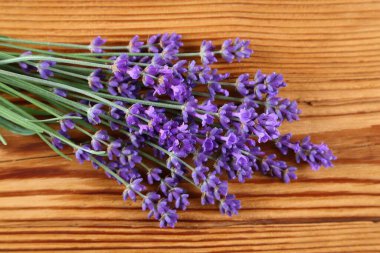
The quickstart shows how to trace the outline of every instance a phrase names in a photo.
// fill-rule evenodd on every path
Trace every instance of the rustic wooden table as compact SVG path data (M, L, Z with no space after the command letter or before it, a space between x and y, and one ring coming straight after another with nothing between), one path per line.
M220 216L214 208L201 206L195 198L189 211L181 214L181 221L176 229L158 229L156 222L148 221L138 204L122 201L120 187L101 173L58 157L35 137L20 137L1 131L10 144L6 147L0 147L0 252L59 252L123 252L127 250L143 252L349 252L380 252L380 1L361 0L281 1L200 1L194 0L172 1L103 1L81 0L58 1L52 0L20 1L0 0L0 34L16 37L50 41L87 43L95 35L106 36L111 43L126 41L136 34L145 36L160 32L180 32L188 49L197 47L202 39L211 39L219 43L224 39L237 36L251 40L255 54L253 58L238 65L219 65L222 70L236 73L253 72L260 67L264 72L275 71L283 73L289 86L282 94L298 101L303 112L301 122L284 125L283 131L292 131L301 135L312 134L314 141L326 140L339 158L334 169L313 172L305 166L300 169L298 181L287 185L258 176L244 185L232 183L232 192L239 195L243 206L239 216L232 218Z

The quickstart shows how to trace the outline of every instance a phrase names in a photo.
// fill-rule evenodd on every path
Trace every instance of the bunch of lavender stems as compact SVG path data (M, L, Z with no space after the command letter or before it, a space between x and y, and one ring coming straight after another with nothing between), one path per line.
M279 179L286 183L296 179L296 168L264 151L261 145L265 143L274 147L283 155L293 156L296 163L307 162L315 171L322 167L331 167L335 157L325 144L313 144L308 136L299 141L293 140L291 133L281 134L278 129L285 120L291 122L299 119L300 112L296 102L278 96L279 90L286 86L282 75L276 73L264 74L259 70L254 75L242 74L233 80L228 73L220 73L211 65L219 59L231 63L249 58L253 52L249 47L249 41L237 39L224 41L220 48L216 48L211 41L203 41L198 52L182 52L181 34L154 34L144 42L137 36L133 37L128 44L120 46L105 46L106 39L97 37L88 45L42 42L0 36L0 98L0 127L21 135L36 135L58 154L67 159L72 159L63 152L64 147L72 147L77 162L89 161L95 169L103 169L106 175L125 187L122 195L124 200L142 198L142 210L149 212L147 217L157 219L162 227L174 227L178 218L177 209L186 210L189 204L186 186L195 188L201 194L201 205L218 205L221 213L231 216L238 213L241 206L235 195L228 193L228 180L237 180L242 183L251 178L255 172ZM22 106L9 101L12 96L26 101L29 106ZM80 140L70 137L77 133L81 134ZM0 134L0 141L6 145L6 141Z

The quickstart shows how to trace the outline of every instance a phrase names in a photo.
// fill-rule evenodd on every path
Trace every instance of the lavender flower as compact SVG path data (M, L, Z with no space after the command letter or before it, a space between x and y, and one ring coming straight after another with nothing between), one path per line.
M52 137L51 141L53 146L60 150L62 150L64 146L64 144L61 139L60 139L56 137ZM58 130L58 134L68 139L70 138L70 137L67 132L61 131L63 130Z
M239 93L243 96L245 96L249 94L249 90L251 87L253 82L249 81L249 74L243 74L239 76L236 81L236 88Z
M54 74L52 70L50 70L50 67L52 67L56 65L56 62L47 60L40 62L37 66L37 70L42 78L44 79L48 79L50 77L54 76Z
M295 101L291 101L287 99L283 99L276 97L269 97L266 102L267 102L267 108L266 108L268 113L275 113L278 117L279 120L282 121L286 119L287 121L291 122L295 120L299 120L299 116L298 115L302 112L300 111L302 110L298 109L297 102Z
M113 141L108 145L107 150L108 157L111 161L112 160L114 156L119 157L120 157L121 153L122 144L122 140L121 139L117 139Z
M103 50L101 48L102 45L106 43L106 40L101 38L102 37L98 36L92 40L89 46L89 49L91 53L103 53Z
M54 94L58 95L62 97L67 97L67 91L61 89L55 88L53 90Z
M137 178L135 179L131 179L129 185L130 186L126 188L123 193L123 199L126 200L129 198L133 201L136 201L136 192L140 192L144 190L145 188L145 186L140 183L144 180L141 178Z
M238 214L238 210L241 208L240 201L235 199L235 195L229 194L224 198L224 199L220 201L219 207L220 211L222 214L226 214L229 216L230 216Z
M135 79L133 80L139 79L140 76L142 72L141 68L137 65L136 65L131 68L130 67L127 71L127 74L133 79Z
M223 42L221 50L221 55L224 60L229 63L232 63L235 56L234 55L234 47L231 39L228 39Z
M200 50L200 54L202 63L206 65L209 65L214 63L217 61L215 56L214 55L214 51L215 49L211 41L208 41L204 40L201 45Z
M161 228L166 227L170 227L174 228L174 227L177 222L178 218L178 216L175 210L174 210L169 209L164 212L162 212L160 220L160 226Z
M241 40L238 38L236 38L234 42L234 45L232 53L233 53L235 57L239 62L243 59L248 58L252 55L253 51L249 48L250 44L250 41L246 40Z
M183 44L181 40L181 35L174 33L170 34L166 33L164 34L156 34L149 37L147 41L149 51L154 53L158 53L159 52L168 46L173 46L177 49L179 49Z
M328 167L332 167L332 161L337 159L336 158L326 144L322 144L318 145L311 143L309 135L299 142L299 149L298 147L294 150L296 154L296 159L298 163L302 160L310 164L311 168L314 170L318 170L321 166Z
M61 120L60 121L60 126L62 131L65 132L66 132L70 129L74 129L75 125L75 123L69 118L65 118ZM69 117L72 116L78 116L78 114L72 113L68 113L70 114L64 115Z
M326 144L322 143L323 144L318 145L311 143L310 136L305 137L305 138L298 142L291 142L291 134L281 135L276 141L275 144L280 151L285 155L288 154L289 149L295 153L297 163L300 163L302 161L309 163L309 164L313 170L318 170L321 166L326 167L333 167L332 161L337 159L333 154Z
M95 104L94 106L90 107L87 111L87 118L90 123L96 125L96 124L100 124L101 120L99 116L105 112L102 109L103 105L101 104Z
M156 181L160 181L161 179L160 175L162 172L162 170L158 168L154 168L150 170L149 170L147 174L147 180L149 184L153 184L155 180Z
M101 69L97 69L91 73L88 78L88 83L90 88L94 91L99 91L99 90L104 88L103 84L102 83L102 78L104 78L102 74L102 70Z
M296 180L297 179L297 175L295 173L297 169L294 167L289 166L283 161L276 160L276 156L275 154L271 154L271 155L265 157L258 161L258 165L257 168L263 173L261 174L267 175L281 179L285 182L283 183L288 183L292 180Z
M168 198L167 198L169 202L175 202L175 207L178 209L186 210L186 209L189 204L188 197L190 196L187 194L185 194L185 192L182 188L178 187L174 187L170 189L168 194Z
M122 54L117 57L112 66L112 71L115 77L120 81L124 79L124 77L128 70L128 55L126 54Z
M239 62L243 59L248 58L252 55L253 51L249 48L250 42L245 40L241 40L237 37L234 42L231 39L224 41L221 50L221 55L226 62L230 63L235 59Z
M139 36L137 35L135 36L130 40L129 45L129 51L132 53L137 53L141 51L141 47L145 44L143 42L139 41Z
M136 35L129 42L128 46L103 46L106 41L99 36L92 41L88 47L91 53L84 56L77 54L59 53L56 61L66 64L55 70L56 64L43 54L26 62L18 62L21 70L34 78L47 79L58 73L60 74L48 81L29 81L16 75L8 74L19 87L12 91L14 83L4 77L13 69L6 67L2 72L4 90L13 95L19 95L18 89L32 94L43 104L33 103L45 111L32 109L24 110L21 116L19 110L4 111L15 119L28 116L35 117L39 122L30 122L30 128L36 131L43 140L48 136L54 150L65 157L63 153L58 151L66 146L74 148L75 156L79 163L89 161L95 169L102 168L107 176L125 187L122 197L133 201L142 200L141 208L160 223L160 227L174 227L178 219L177 212L189 208L189 192L198 192L202 205L218 205L220 213L230 216L237 214L241 206L240 201L228 192L228 180L234 180L243 183L258 173L289 183L297 178L297 169L278 158L273 152L266 154L261 147L275 145L283 155L293 155L297 163L307 162L314 171L322 166L330 167L336 158L326 144L313 144L308 136L298 141L292 140L291 134L280 135L279 128L285 120L291 122L299 119L300 110L296 102L279 96L280 89L286 86L283 75L277 73L263 74L259 69L252 79L248 73L241 74L233 81L229 73L223 73L212 67L219 57L230 63L251 57L253 52L249 47L250 42L239 38L224 40L220 50L216 50L212 42L207 40L202 41L198 52L182 52L181 34L152 34L145 43ZM77 131L84 134L80 144L67 134ZM48 125L52 120L60 123L58 132ZM69 48L83 49L88 46L70 44ZM201 63L187 59L200 55ZM110 49L110 54L102 54L104 49ZM147 184L156 191L147 191ZM29 51L20 56L32 55ZM192 187L191 191L186 188L186 184ZM1 63L7 64L8 58ZM72 112L75 107L78 111Z
M24 62L19 62L18 64L21 69L26 73L30 73L30 72L35 70L36 68L33 66ZM27 51L23 53L19 56L21 57L25 56L29 56L33 54L32 53L31 51Z
M85 161L89 161L90 159L90 153L89 155L88 151L91 150L89 145L86 144L81 147L81 148L76 150L75 155L75 156L78 161L78 162L82 164Z
M93 136L91 141L91 145L94 150L99 151L103 149L103 147L102 143L103 143L109 140L110 137L109 136L107 131L105 130L98 130Z

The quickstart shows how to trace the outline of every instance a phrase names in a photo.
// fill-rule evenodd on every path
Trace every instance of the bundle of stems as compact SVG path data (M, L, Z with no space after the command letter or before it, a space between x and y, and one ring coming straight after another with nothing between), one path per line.
M233 80L228 73L220 73L212 66L219 58L229 63L249 58L253 52L249 47L249 41L237 39L224 41L218 51L211 41L203 41L198 52L184 52L180 34L153 34L144 43L137 35L123 46L104 46L106 40L98 36L89 45L43 42L0 36L0 100L0 127L21 135L36 135L59 155L66 159L72 158L63 151L68 147L74 150L76 160L80 162L89 161L95 169L103 169L108 176L124 186L123 198L135 201L139 196L142 200L142 209L159 221L161 227L174 227L178 217L177 210L186 210L189 204L186 185L199 191L202 205L217 204L221 213L230 216L237 213L241 206L235 195L228 193L228 179L244 182L258 172L271 177L278 178L287 183L296 178L296 168L277 158L276 154L268 154L260 147L264 143L271 145L284 155L293 156L297 163L307 162L315 171L322 166L330 168L335 157L326 144L313 144L308 136L296 142L290 133L281 134L279 128L283 122L298 120L299 110L296 102L278 96L279 90L286 86L282 75L275 73L267 75L258 70L253 76L245 72ZM14 103L13 97L26 102L27 106ZM0 135L0 141L6 146L6 139Z

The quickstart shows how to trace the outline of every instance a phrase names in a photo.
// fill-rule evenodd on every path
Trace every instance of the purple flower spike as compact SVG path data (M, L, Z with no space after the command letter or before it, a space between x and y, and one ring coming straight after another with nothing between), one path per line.
M154 168L150 170L149 170L147 174L147 179L149 184L153 184L155 180L156 181L160 181L161 179L160 175L162 172L162 170L158 168Z
M198 102L194 97L190 97L186 103L184 104L182 112L183 121L186 123L187 123L190 117L195 115L195 112L197 108L197 104Z
M104 142L109 140L109 136L106 130L98 130L93 136L91 141L91 145L94 150L99 151L103 149L102 142L101 144L102 140Z
M219 207L220 211L222 214L226 214L229 216L236 215L238 214L238 210L241 208L240 201L235 199L235 195L229 194L224 198L226 199L221 200L220 203Z
M172 62L173 61L178 59L179 58L175 55L179 52L177 47L175 45L171 44L171 45L166 46L163 50L160 55L165 62L168 63Z
M99 90L104 88L104 87L102 83L102 78L104 78L104 76L102 74L102 69L97 69L91 73L88 78L88 83L90 88L94 91L99 91Z
M134 67L128 69L127 72L130 77L135 80L139 79L141 75L142 70L141 69L138 65L137 65L133 66Z
M228 39L223 42L221 50L221 55L224 60L229 63L232 63L234 58L235 58L234 53L234 47L231 39Z
M55 137L54 136L51 140L52 143L54 147L55 147L60 150L62 150L64 146L64 144L59 138ZM61 130L60 131L59 129L58 134L68 139L70 138L70 137L67 132L65 132Z
M123 199L127 201L128 197L133 201L135 202L136 200L136 195L137 191L139 193L145 190L145 186L140 183L144 180L141 178L134 178L136 179L131 179L130 182L129 187L126 188L123 193Z
M287 155L289 150L299 150L299 148L298 143L292 143L291 140L292 135L291 134L287 134L285 135L281 135L275 142L276 147L278 148L283 155Z
M291 134L287 134L279 137L275 142L276 147L281 151L281 153L285 155L288 154L289 150L293 151L295 154L297 163L300 163L302 161L309 163L309 164L313 170L318 170L322 166L327 168L333 166L332 161L337 159L327 145L323 143L319 145L313 144L310 139L310 135L306 137L299 142L291 142Z
M145 190L145 186L140 183L144 180L141 178L136 178L138 179L133 179L130 183L130 187L133 191L137 192L141 192L141 191Z
M297 162L301 162L299 161L302 160L308 163L309 163L313 170L318 170L321 166L326 167L332 167L332 161L337 159L336 158L326 144L321 143L323 144L318 145L311 143L310 138L311 137L307 136L299 143L299 149L296 149L296 156Z
M271 95L275 95L277 94L279 89L283 87L286 87L286 82L285 84L282 74L273 73L267 76L264 83L267 85L268 89L268 94Z
M230 124L232 120L233 113L236 109L236 107L235 105L231 103L228 103L224 105L219 109L219 116L220 122L224 128L228 129Z
M139 41L139 37L140 36L136 35L130 40L129 45L129 51L132 53L137 53L141 51L141 48L144 44L144 42Z
M249 94L249 90L251 87L253 83L250 81L249 80L249 74L243 74L239 76L236 81L236 88L239 93L243 96L245 96Z
M62 97L67 97L67 91L66 91L62 89L54 88L53 92L55 92L53 93Z
M206 179L206 174L209 170L209 168L205 166L197 166L193 172L192 173L192 177L195 184L198 185Z
M251 41L245 40L241 40L238 38L236 38L234 42L234 47L233 51L234 55L238 62L242 61L241 60L241 59L248 58L252 55L253 51L249 48L250 42Z
M98 124L102 121L101 120L99 116L105 112L102 110L103 104L96 104L93 106L88 108L87 113L87 118L90 123L94 125Z
M156 215L157 211L156 208L156 204L159 199L160 199L160 195L155 192L148 192L143 200L142 205L142 210L144 211L149 210L150 212L148 216L151 216Z
M54 76L54 74L52 70L50 70L50 66L51 67L56 65L56 62L47 60L48 61L43 61L39 63L37 67L37 71L38 71L42 79L48 79L50 77Z
M278 117L280 121L282 121L286 119L287 121L291 122L295 120L299 120L299 116L298 116L301 112L300 108L299 110L296 101L291 101L287 99L283 99L276 97L271 97L267 99L267 104L268 104L267 108L267 112L271 113L275 113Z
M112 71L116 78L121 81L125 78L124 77L128 70L128 55L126 54L122 54L117 57L112 66Z
M214 51L215 49L211 41L208 41L204 40L201 45L200 50L200 54L201 60L204 65L209 65L214 63L218 61L214 55Z
M64 146L61 140L56 137L53 137L51 141L52 145L58 149L61 150L65 147Z
M176 33L174 33L170 34L166 33L161 36L160 43L161 47L164 48L170 45L172 45L176 47L178 49L183 46L183 42L181 40L182 36Z
M276 114L270 113L272 114L260 114L255 121L255 123L253 127L252 126L252 131L258 138L258 142L264 143L265 142L278 138L280 134L278 130L279 124L278 118Z
M158 46L161 36L161 34L157 34L150 36L147 41L148 46L148 50L153 53L157 53L159 52L159 48Z
M22 70L26 73L30 73L30 72L35 70L36 69L35 67L28 64L24 62L19 62L18 64ZM19 56L21 57L25 56L29 56L33 54L32 53L31 51L27 51L23 53Z
M81 149L77 149L75 153L75 156L78 161L78 162L82 164L85 161L90 161L90 155L87 151L91 150L90 146L86 144L87 145L83 145Z
M247 40L241 40L237 37L234 42L230 39L224 41L221 48L221 55L223 59L229 63L232 63L235 58L239 63L242 59L248 58L252 55L253 51L249 48L250 42Z
M75 125L75 123L71 120L73 119L67 118L60 120L60 126L62 131L65 132L69 131L69 129L74 129ZM71 113L66 115L63 117L68 116L79 116L77 115L79 114Z
M169 210L167 211L161 215L160 222L160 227L162 228L169 227L174 228L175 224L177 223L178 217L178 216L175 210Z
M288 166L286 162L282 161L276 159L276 155L274 154L270 154L272 155L264 156L264 157L257 160L255 160L256 164L255 168L257 169L255 170L260 170L262 174L267 175L272 177L276 177L280 179L285 183L290 183L291 180L295 180L297 179L297 175L296 174L297 168Z
M111 160L113 160L113 156L120 157L121 153L122 141L121 139L116 139L118 140L113 141L108 145L107 150L108 158Z
M106 39L103 39L99 36L98 36L92 40L89 46L89 49L91 53L103 53L103 50L101 48L102 45L106 43Z
M284 183L290 183L291 180L296 180L297 178L297 176L295 172L297 171L297 168L293 167L291 167L287 168L287 169L283 171L282 180L283 178Z
M158 53L164 49L169 46L173 46L174 48L178 49L183 46L183 44L181 40L182 36L178 34L174 33L170 34L167 33L163 34L156 34L149 37L147 41L148 48L149 52L156 53Z

